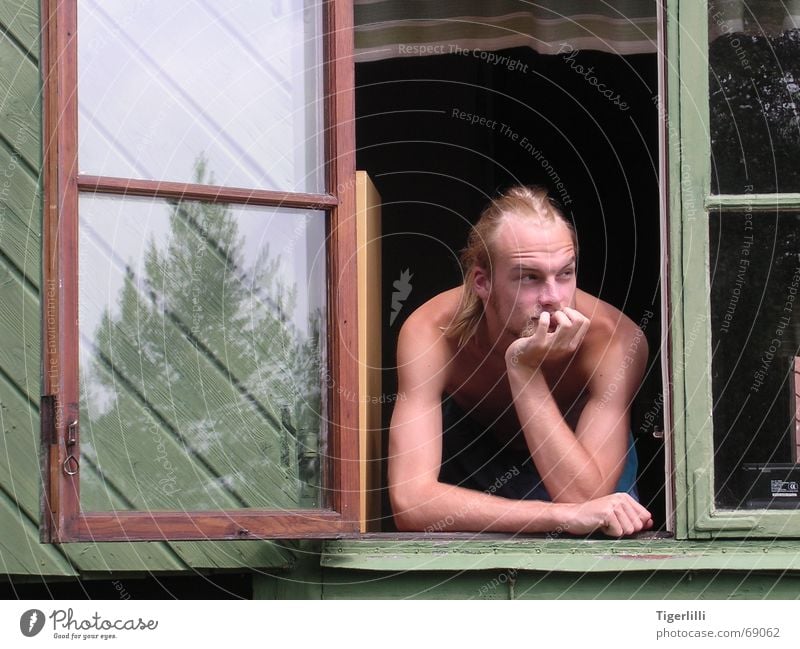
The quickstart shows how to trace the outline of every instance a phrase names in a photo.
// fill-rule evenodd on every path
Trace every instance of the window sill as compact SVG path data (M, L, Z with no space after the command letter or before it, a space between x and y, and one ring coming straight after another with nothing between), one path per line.
M382 571L454 571L503 569L575 572L601 572L715 570L800 570L799 542L787 540L775 541L733 540L679 541L662 534L646 534L625 540L558 538L545 536L525 537L489 534L368 534L360 538L324 542L320 565L327 568Z

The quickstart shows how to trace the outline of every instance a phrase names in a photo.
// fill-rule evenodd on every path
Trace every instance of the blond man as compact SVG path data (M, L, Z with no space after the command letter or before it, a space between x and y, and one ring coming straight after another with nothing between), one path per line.
M415 311L402 326L398 344L398 399L392 417L389 450L389 489L395 521L400 530L498 531L516 533L564 532L579 535L599 531L613 537L633 534L652 527L651 514L638 502L635 487L636 460L630 437L630 406L645 371L649 351L640 329L616 308L576 288L577 245L574 230L544 189L535 187L514 187L490 203L474 227L462 257L465 284L437 295Z

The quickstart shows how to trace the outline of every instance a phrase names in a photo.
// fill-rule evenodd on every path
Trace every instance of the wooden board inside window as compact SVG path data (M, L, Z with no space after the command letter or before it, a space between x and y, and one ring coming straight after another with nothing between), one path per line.
M361 488L360 507L361 532L380 531L381 517L380 513L381 501L380 476L382 440L382 408L384 404L381 379L382 352L381 337L381 233L380 210L381 198L366 172L358 171L356 177L356 205L358 225L357 244L359 323L359 401L360 479Z

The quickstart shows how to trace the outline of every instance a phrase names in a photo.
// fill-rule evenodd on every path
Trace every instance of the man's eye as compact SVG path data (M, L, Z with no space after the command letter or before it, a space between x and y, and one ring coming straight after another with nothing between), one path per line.
M569 278L573 276L574 272L573 270L566 270L568 271L563 271L561 272L561 276L565 278Z

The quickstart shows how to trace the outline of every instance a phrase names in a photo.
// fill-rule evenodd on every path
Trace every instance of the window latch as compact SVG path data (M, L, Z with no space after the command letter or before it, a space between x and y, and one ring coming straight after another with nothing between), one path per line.
M67 427L67 433L66 446L69 453L62 466L64 473L69 476L77 475L79 468L79 463L73 452L70 452L77 443L77 430L78 422L76 418L70 422Z

